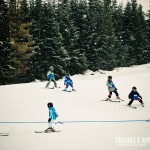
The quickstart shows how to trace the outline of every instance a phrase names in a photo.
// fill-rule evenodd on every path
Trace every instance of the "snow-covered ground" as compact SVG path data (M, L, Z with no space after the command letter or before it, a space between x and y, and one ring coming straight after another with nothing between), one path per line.
M63 92L63 80L60 80L56 83L62 88L52 89L45 89L46 82L36 82L25 84L21 84L0 86L0 133L9 133L9 136L0 136L0 150L92 150L118 150L122 149L135 150L150 150L150 122L143 121L137 122L133 120L150 120L150 101L149 97L150 83L150 64L138 66L133 66L129 68L118 68L113 71L101 71L93 73L89 71L84 75L77 75L72 77L77 92ZM37 134L33 132L43 130L47 128L48 111L47 106L48 101L53 103L59 115L59 120L64 122L64 124L60 124L54 125L54 129L62 131L58 133L47 133ZM100 101L107 97L108 93L106 85L107 75L113 75L113 80L118 89L121 98L125 100L124 102L116 103ZM144 109L136 100L132 105L137 107L137 109L132 109L122 105L128 104L128 95L131 90L132 86L136 86L139 92L143 97L145 105ZM134 122L95 122L98 121L123 121L125 120L131 120ZM82 122L70 122L72 121L84 121ZM114 94L112 99L116 100Z

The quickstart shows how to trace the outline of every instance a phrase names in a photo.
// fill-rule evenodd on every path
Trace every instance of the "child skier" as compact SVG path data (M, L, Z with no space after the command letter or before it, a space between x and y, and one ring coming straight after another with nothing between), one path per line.
M54 75L53 70L54 72L54 67L52 66L50 66L50 71L48 71L47 76L48 81L45 87L46 88L48 88L50 84L51 81L54 82L54 86L57 87L56 81Z
M70 86L72 89L72 91L76 91L75 90L73 86L73 82L70 77L68 73L65 77L64 81L65 89L62 91L67 91L67 88Z
M51 102L47 104L49 111L48 127L49 126L45 131L46 132L55 132L55 130L52 126L52 122L54 122L58 116L58 115L54 107L53 106L53 102L52 104Z
M128 106L132 106L130 105L132 104L134 100L138 100L144 108L144 104L142 100L142 96L137 92L137 88L136 87L132 87L132 91L129 93L128 98L131 99L129 103L128 102Z
M111 96L112 96L112 92L114 92L118 99L120 99L119 95L117 91L117 89L112 81L112 76L108 76L108 80L106 85L107 85L109 93L108 98L105 100L110 100Z

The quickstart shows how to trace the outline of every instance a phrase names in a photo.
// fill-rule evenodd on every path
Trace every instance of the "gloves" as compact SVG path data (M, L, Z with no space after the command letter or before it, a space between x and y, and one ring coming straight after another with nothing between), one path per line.
M51 118L49 118L48 121L49 123L51 120Z

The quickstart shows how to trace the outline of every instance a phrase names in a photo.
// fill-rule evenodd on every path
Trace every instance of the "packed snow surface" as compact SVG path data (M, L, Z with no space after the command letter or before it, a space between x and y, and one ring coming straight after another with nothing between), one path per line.
M147 65L134 66L127 68L117 68L112 71L106 71L100 70L96 72L88 71L83 75L76 75L71 77L73 81L76 92L63 92L64 84L62 79L56 82L62 88L46 89L45 86L47 81L43 82L34 82L25 84L21 84L0 86L0 134L9 133L8 136L0 136L0 150L92 150L118 150L122 149L127 150L150 150L150 123L143 120L150 120L150 64L145 64ZM33 131L41 131L47 129L48 112L47 103L52 101L59 115L58 120L64 122L64 124L54 124L54 129L61 131L56 133L44 133L38 134ZM108 94L106 83L108 75L112 75L113 79L121 98L125 100L119 103L100 101L107 98ZM143 108L138 101L134 101L132 105L138 108L134 109L124 106L129 102L128 95L134 85L137 87L138 92L142 95L145 107ZM148 139L147 143L143 143L142 138ZM113 93L112 100L117 100ZM52 82L50 86L54 86Z

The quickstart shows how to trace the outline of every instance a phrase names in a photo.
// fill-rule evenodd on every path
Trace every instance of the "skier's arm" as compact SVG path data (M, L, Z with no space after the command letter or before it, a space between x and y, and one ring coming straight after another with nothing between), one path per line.
M47 76L49 78L55 80L54 73L52 71L48 71Z
M71 84L73 84L73 82L71 78L70 79Z
M48 71L47 74L47 78L51 73L51 71Z
M129 93L128 98L131 99L132 95L132 93Z
M139 96L142 100L142 96L137 92L138 98Z
M58 116L58 114L55 110L56 116L57 118Z
M49 110L49 117L48 122L52 121L50 120L53 119L52 116L52 110Z
M107 80L107 83L106 84L108 88L111 88L112 86Z
M116 91L117 89L114 83L113 82L112 87L114 87Z
M65 86L67 83L67 79L65 77L64 84Z
M51 122L51 118L50 119L49 117L48 122Z

